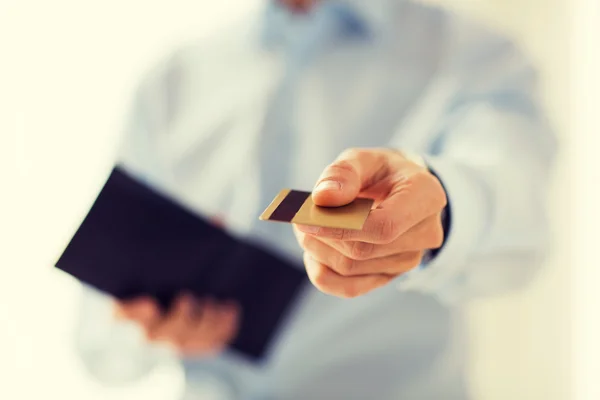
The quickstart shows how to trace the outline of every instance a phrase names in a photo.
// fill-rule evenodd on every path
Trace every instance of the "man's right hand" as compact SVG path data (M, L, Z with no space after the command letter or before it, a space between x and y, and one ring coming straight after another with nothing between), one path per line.
M128 301L115 303L115 314L117 318L134 322L143 330L147 339L154 343L165 343L171 346L182 356L193 357L209 356L220 352L236 337L239 328L240 310L236 303L226 302L219 302L209 299L199 300L190 295L186 294L178 297L167 314L162 312L154 299L147 297L143 297Z

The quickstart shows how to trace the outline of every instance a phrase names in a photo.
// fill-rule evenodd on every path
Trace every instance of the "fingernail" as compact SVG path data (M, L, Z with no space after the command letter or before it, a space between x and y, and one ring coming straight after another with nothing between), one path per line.
M327 180L321 182L316 186L315 191L337 191L341 190L341 186L340 182L331 180Z
M306 233L310 234L314 234L318 233L320 228L315 226L299 225L297 225L298 229L303 232Z

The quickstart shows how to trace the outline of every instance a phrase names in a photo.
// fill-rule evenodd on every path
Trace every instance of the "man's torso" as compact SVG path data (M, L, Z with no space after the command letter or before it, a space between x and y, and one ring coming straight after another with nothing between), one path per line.
M435 136L421 134L428 129L413 129L412 117L436 80L444 46L444 22L439 12L407 4L406 14L399 19L396 33L385 39L346 39L332 47L313 50L308 54L295 51L303 46L270 50L258 45L255 24L245 25L204 46L187 48L167 61L144 94L147 108L154 111L148 117L150 128L131 134L124 146L144 149L143 161L124 161L135 173L204 216L223 218L228 231L262 243L300 263L300 252L289 226L259 222L257 216L281 187L310 190L321 170L346 148L399 146L418 152L429 152L435 144ZM270 393L274 398L315 399L361 399L378 392L377 399L395 398L403 392L407 399L461 396L462 356L456 334L461 318L430 297L414 293L401 292L391 285L372 294L352 301L333 299L308 287L298 307L283 328L267 362L259 368L245 364L229 353L216 362L186 360L189 380L212 369L212 365L225 365L226 374L243 393Z

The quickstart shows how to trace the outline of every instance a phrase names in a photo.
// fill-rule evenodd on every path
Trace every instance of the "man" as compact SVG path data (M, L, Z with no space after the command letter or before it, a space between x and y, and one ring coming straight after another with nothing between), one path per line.
M465 371L465 334L460 302L475 296L495 294L524 284L532 274L545 252L544 191L555 144L534 98L535 72L509 41L443 11L403 0L283 0L269 2L264 17L229 31L204 44L180 50L150 73L140 87L120 155L120 163L138 178L180 200L198 213L218 219L226 230L268 244L273 251L303 263L313 285L306 288L261 365L251 364L225 348L236 334L241 312L239 305L194 298L183 293L166 315L159 312L154 299L142 298L116 305L117 319L134 322L152 343L167 342L181 354L186 376L186 399L199 398L202 388L211 386L222 399L468 399ZM119 332L131 325L109 319L105 300L91 291L87 297L78 341L87 366L106 383L140 376L162 359L157 350ZM323 229L259 222L259 212L281 188L311 189L315 183L314 202L328 207L348 203L360 194L378 201L361 232Z

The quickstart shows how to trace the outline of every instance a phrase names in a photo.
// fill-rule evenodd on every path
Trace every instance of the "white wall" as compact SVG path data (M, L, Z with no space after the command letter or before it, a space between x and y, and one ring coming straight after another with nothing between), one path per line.
M194 0L107 0L100 2L77 0L2 0L0 6L0 270L0 399L34 399L50 393L69 399L173 399L181 378L175 368L168 365L142 384L120 390L100 388L83 374L70 347L76 285L69 279L53 271L50 267L81 219L112 164L111 156L129 93L141 72L172 45L185 38L202 36L231 17L235 18L258 4L259 0L218 2ZM472 308L474 387L483 399L567 399L563 367L568 360L568 267L565 250L559 251L533 288L526 293L476 304ZM557 125L561 129L567 126L565 83L566 28L564 7L560 0L456 0L451 2L495 23L519 37L539 61L549 79L545 97ZM567 204L566 197L557 188L554 207ZM563 223L568 216L560 213L557 220Z
M598 115L598 106L600 98L600 49L597 42L600 37L600 3L596 0L578 0L573 33L573 45L571 63L572 76L571 95L571 114L570 133L574 135L569 150L572 169L571 173L572 183L564 187L568 191L573 191L572 213L572 261L575 266L572 282L573 294L573 362L574 398L584 400L600 400L600 380L598 376L600 369L600 303L600 293L597 286L600 281L600 269L598 263L598 226L600 226L600 191L598 187L600 164L598 153L600 146L600 119Z

